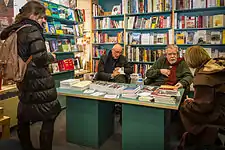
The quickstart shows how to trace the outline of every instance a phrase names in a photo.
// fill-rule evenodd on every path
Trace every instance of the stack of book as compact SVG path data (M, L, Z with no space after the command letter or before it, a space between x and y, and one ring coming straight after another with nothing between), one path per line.
M80 82L73 84L72 83L71 89L77 91L83 91L89 88L89 85L93 82L89 81L80 81Z
M177 99L176 98L180 96L180 92L179 92L177 87L173 86L163 85L161 86L151 93L151 95L154 99L154 102L159 103L171 104L175 104L177 103Z
M67 89L71 88L72 85L81 81L78 79L68 79L66 80L60 81L60 88L69 88Z
M101 92L105 92L105 93L118 95L122 93L123 89L127 87L126 86L121 84L108 82L100 81L96 81L98 82L95 82L90 85L90 89L93 89Z

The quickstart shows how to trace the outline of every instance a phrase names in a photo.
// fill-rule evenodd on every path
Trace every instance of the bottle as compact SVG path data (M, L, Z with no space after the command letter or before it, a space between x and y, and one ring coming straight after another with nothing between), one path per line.
M144 85L143 79L141 74L140 73L137 81L136 84L140 86L140 89L142 89Z

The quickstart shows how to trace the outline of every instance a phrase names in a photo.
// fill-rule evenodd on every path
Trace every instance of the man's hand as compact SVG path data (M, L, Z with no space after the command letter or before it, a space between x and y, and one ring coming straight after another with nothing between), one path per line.
M120 74L118 70L114 70L112 74L111 73L111 77L115 78L114 77Z
M178 88L182 88L183 86L179 81L175 86Z
M190 103L194 101L195 100L191 98L187 98L186 100L185 98L184 104Z
M113 70L115 71L119 71L120 67L117 67Z
M170 74L171 73L170 70L166 69L160 69L161 74L162 74L168 77Z

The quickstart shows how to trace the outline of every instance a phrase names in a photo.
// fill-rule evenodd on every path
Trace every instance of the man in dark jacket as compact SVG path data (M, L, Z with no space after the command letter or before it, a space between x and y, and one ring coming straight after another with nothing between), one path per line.
M30 124L39 121L43 122L41 131L40 132L40 146L41 150L52 150L52 144L54 129L54 123L56 118L61 110L60 104L57 98L57 93L54 80L48 68L48 62L54 60L53 55L47 53L45 44L45 40L43 36L43 29L41 25L45 15L45 8L39 2L35 1L30 1L21 8L20 12L16 18L16 23L10 26L3 30L1 34L1 40L7 39L12 31L19 29L23 25L29 24L31 26L25 27L18 31L17 36L17 41L18 55L26 62L31 55L32 59L28 66L23 81L17 84L19 92L19 100L17 116L18 118L18 136L20 140L23 150L34 150L30 137Z
M103 55L100 59L100 61L98 65L98 72L96 76L97 80L108 81L122 83L128 83L129 81L129 75L133 73L132 67L129 65L127 60L122 54L122 46L119 44L115 44L112 49L113 50L109 51L108 55ZM124 67L124 73L126 74L121 74L121 69L123 70Z
M163 84L172 85L174 85L178 87L178 88L182 88L189 89L190 84L192 83L193 77L193 76L189 68L183 58L178 58L178 47L174 45L169 45L166 49L165 54L166 52L165 56L160 57L146 73L147 80L146 78L145 83L145 84L150 85L154 85L159 86Z

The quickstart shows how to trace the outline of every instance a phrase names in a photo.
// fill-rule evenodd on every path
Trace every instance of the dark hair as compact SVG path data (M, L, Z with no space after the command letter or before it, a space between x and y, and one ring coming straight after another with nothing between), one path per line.
M15 23L17 23L23 20L23 19L27 19L28 18L33 14L33 15L42 17L45 16L45 8L40 2L33 0L28 2L19 10L19 14L16 15L15 19Z

